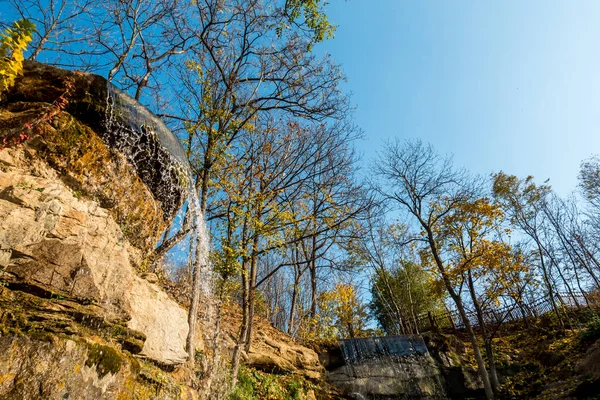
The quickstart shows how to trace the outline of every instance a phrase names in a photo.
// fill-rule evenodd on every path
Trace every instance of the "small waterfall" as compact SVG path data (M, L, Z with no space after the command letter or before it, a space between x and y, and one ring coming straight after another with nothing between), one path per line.
M193 216L196 228L196 264L195 268L199 268L203 278L200 283L201 290L201 294L208 299L211 298L214 292L214 272L210 263L209 257L210 243L208 231L205 224L205 220L195 186L191 182L188 192L188 204L191 209L191 215Z
M104 125L105 135L111 146L121 151L135 167L139 176L161 202L165 215L173 215L182 205L186 199L184 193L188 191L192 176L186 154L179 141L160 119L143 106L110 83L107 83L106 114Z
M189 163L185 152L179 141L161 120L140 104L108 82L105 128L108 139L113 147L121 151L135 167L139 176L161 200L165 215L171 215L186 202L195 225L195 237L191 237L192 245L189 257L195 257L195 267L200 273L199 283L203 304L203 315L209 326L215 325L214 282L214 273L209 259L210 245L209 236ZM214 331L205 332L205 338L209 344L217 337Z
M417 335L396 336L348 339L340 340L340 346L346 365L351 366L368 362L375 362L382 361L386 362L397 363L407 356L418 354L423 355L428 354L428 349L422 337Z
M440 376L440 372L434 364L427 347L422 337L417 335L345 339L338 342L344 360L344 364L339 371L330 376L355 399L406 398L444 398L445 388Z

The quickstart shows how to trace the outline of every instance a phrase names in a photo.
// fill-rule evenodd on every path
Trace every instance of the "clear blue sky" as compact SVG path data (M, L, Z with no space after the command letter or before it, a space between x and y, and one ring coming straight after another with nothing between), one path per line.
M481 175L500 170L520 176L534 175L539 182L547 179L561 195L576 189L580 161L600 151L600 1L526 1L522 1L331 0L327 10L330 20L339 26L335 38L319 46L319 50L327 51L341 64L348 78L346 89L353 92L353 101L357 106L356 120L365 132L366 140L358 145L367 160L373 157L387 137L420 138L433 144L440 153L454 153L455 163Z

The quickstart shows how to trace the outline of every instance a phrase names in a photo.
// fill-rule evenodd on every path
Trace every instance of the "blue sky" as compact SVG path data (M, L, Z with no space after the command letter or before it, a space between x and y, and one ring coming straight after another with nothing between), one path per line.
M328 51L341 64L348 78L346 89L353 93L353 102L357 105L356 120L365 132L366 139L358 146L367 160L373 157L387 137L420 138L433 144L439 152L454 154L456 164L481 175L500 170L520 176L533 175L540 182L547 179L561 195L576 189L579 164L584 159L600 151L600 1L475 1L331 0L327 10L330 20L338 26L335 38L319 46L318 51Z

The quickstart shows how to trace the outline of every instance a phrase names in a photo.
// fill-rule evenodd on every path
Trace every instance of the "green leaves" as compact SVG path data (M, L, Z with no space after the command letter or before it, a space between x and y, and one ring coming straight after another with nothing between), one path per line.
M313 35L313 39L314 43L318 43L333 37L336 27L330 23L324 9L326 1L322 0L287 0L285 11L288 17L289 22L293 23L299 19L303 18L306 25ZM278 36L282 35L283 27L277 27L276 32Z

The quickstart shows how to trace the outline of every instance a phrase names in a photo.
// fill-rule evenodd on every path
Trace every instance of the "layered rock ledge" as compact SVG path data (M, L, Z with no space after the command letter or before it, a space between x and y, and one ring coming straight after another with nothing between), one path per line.
M154 361L159 365L176 365L184 362L187 355L184 349L188 330L186 311L174 301L157 285L138 276L161 234L183 201L187 184L184 165L179 161L181 147L161 123L146 110L113 88L98 76L67 71L37 63L25 63L25 71L0 105L0 289L8 293L21 292L52 302L64 299L83 308L77 315L92 315L98 326L120 326L138 339L135 345L116 342L117 349ZM4 297L2 312L4 337L45 331L46 327L34 322L45 319L46 312L10 311L10 302ZM127 128L146 120L135 142L136 152L129 152L118 136L130 133ZM116 123L118 129L109 129L105 113L110 105L110 111L120 115L110 123ZM80 330L58 330L61 335L79 335ZM59 312L64 320L61 324L70 326L69 313ZM4 368L14 368L0 363L0 376ZM163 142L173 140L168 149ZM107 100L112 95L113 107ZM131 121L126 118L135 111Z

